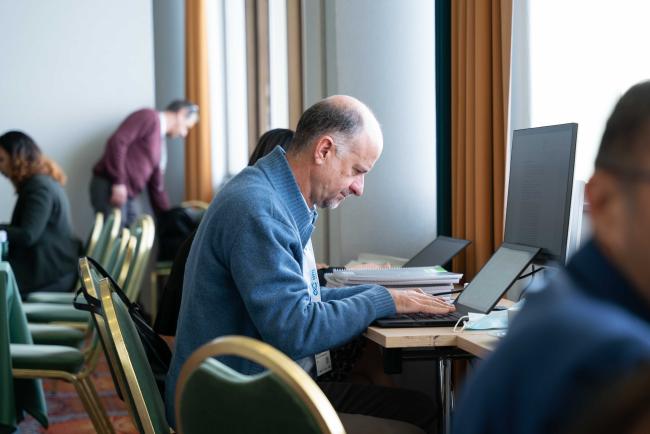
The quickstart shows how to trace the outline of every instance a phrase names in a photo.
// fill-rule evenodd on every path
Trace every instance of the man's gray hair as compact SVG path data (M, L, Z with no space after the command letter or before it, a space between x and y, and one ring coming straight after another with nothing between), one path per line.
M186 109L186 117L188 118L194 115L198 116L199 110L199 106L191 101L179 99L180 100L175 100L168 104L164 111L175 113L177 113L183 109Z
M363 114L356 107L352 107L325 99L314 104L303 113L298 123L294 138L287 148L287 152L299 152L308 148L314 140L323 135L331 135L336 139L343 141L337 144L337 154L349 151L347 141L353 138L363 130L364 124Z

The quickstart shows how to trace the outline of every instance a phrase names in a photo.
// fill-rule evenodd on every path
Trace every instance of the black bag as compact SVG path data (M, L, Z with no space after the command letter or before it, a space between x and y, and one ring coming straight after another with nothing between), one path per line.
M182 207L173 207L167 211L160 213L157 217L157 234L159 243L158 258L159 261L173 261L181 245L198 226L205 211L201 209Z
M140 339L163 401L165 396L165 380L170 365L172 353L166 343L151 327L143 317L141 307L136 303L132 303L113 279L110 274L106 272L100 264L91 257L85 257L102 277L108 278L114 291L126 306ZM87 288L83 286L77 290L73 304L76 309L87 311L105 317L101 307L101 301L88 293ZM124 400L119 388L113 371L114 367L109 363L115 386L120 398ZM82 303L76 300L82 292L87 303ZM107 347L100 334L100 339L106 355ZM92 316L97 328L96 317Z

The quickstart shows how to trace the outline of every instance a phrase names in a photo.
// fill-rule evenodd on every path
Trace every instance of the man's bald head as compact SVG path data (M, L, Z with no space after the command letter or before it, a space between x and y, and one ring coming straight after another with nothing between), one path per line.
M341 141L336 152L346 152L351 151L346 147L360 134L368 134L371 140L381 146L383 145L381 131L379 124L374 115L368 107L356 98L344 95L334 95L317 102L305 111L299 120L293 141L287 148L287 153L299 153L310 148L322 135L329 135Z
M293 140L287 148L286 157L301 191L309 207L334 208L350 195L361 196L364 190L365 175L371 171L383 151L383 138L379 124L369 108L353 97L337 95L325 99L308 108L300 118Z

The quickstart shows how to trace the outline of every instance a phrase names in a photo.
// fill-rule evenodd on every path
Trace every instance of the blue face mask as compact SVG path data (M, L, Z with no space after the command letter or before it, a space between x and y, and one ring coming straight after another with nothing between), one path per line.
M506 310L494 310L488 314L470 313L466 316L462 318L467 320L462 324L462 329L477 330L504 329L508 328L509 322L522 307L525 301L526 300L521 300ZM462 321L459 322L454 329L456 331Z
M493 311L489 314L471 313L468 314L469 318L465 324L463 329L476 330L505 329L508 325L508 314L507 310L500 310L498 311Z

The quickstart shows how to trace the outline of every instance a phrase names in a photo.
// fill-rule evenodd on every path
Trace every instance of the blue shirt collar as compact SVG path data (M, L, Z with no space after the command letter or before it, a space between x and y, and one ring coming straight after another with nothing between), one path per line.
M603 254L599 247L592 239L585 246L578 251L568 263L567 268L570 275L579 285L581 291L587 295L621 307L650 323L650 303L644 299L627 279Z
M273 187L278 193L282 201L288 209L298 228L303 249L311 237L318 214L315 207L313 209L309 209L292 172L287 160L285 150L278 146L266 156L260 159L255 165L264 172Z

